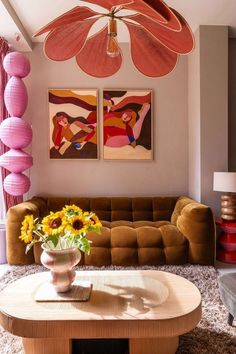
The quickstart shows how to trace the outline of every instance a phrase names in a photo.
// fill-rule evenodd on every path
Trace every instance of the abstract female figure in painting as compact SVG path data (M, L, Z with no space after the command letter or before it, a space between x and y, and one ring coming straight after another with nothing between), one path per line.
M140 135L141 129L145 118L150 108L150 104L146 103L145 102L138 113L138 114L134 111L130 109L123 112L112 112L105 115L104 120L104 145L111 147L120 147L125 146L130 144L132 147L136 147L136 142Z
M94 119L94 112L91 112L87 118L79 117L74 118L69 116L66 112L57 112L53 119L53 123L54 127L52 135L52 139L56 150L61 154L64 154L71 144L78 150L82 149L84 145L88 142L97 143L94 140L96 132L96 125L97 127L96 119Z
M104 148L104 158L115 159L151 159L152 155L151 132L151 91L116 91L110 90L104 92L104 111L103 126Z

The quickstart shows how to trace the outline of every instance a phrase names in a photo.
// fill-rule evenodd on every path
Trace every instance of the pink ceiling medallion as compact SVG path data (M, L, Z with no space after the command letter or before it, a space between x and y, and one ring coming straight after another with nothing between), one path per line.
M150 77L160 77L169 73L175 68L179 55L190 53L194 46L194 38L191 30L184 18L175 10L169 7L161 0L85 0L85 2L101 6L105 9L103 13L96 12L84 6L78 6L58 17L38 31L34 36L38 36L49 31L44 43L44 51L46 56L50 59L57 61L63 61L71 58L75 55L77 63L82 70L88 74L95 77L107 77L113 75L119 70L122 63L122 55L117 38L117 22L121 20L127 27L130 35L131 57L136 68L143 74ZM97 21L107 16L108 23L104 28L93 35L89 36L90 30ZM129 15L123 15L124 10L128 10Z
M3 120L0 126L0 138L2 141L10 150L0 156L0 166L6 169L12 173L7 175L3 182L3 186L6 192L11 195L16 196L22 195L28 191L30 187L30 182L29 177L21 173L32 166L33 160L29 154L20 149L27 147L32 142L32 130L29 124L21 118L26 109L28 101L28 97L26 88L22 78L28 75L30 71L30 65L29 61L22 53L12 52L5 57L3 64L5 70L11 77L6 86L4 93L4 101L10 117Z

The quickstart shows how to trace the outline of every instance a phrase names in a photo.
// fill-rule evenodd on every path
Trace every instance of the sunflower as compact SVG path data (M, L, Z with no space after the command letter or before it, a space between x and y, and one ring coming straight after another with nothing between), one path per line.
M61 211L54 213L52 212L47 216L43 218L42 223L42 229L44 233L50 236L51 235L55 235L62 234L66 226L67 222L63 211Z
M90 217L90 223L94 228L98 228L96 227L101 228L102 226L102 225L99 219L96 214L92 214Z
M69 219L67 227L67 231L74 235L85 233L87 232L88 221L86 219L83 215L76 215L74 216L73 216Z
M82 213L82 209L77 206L73 204L74 205L66 205L62 210L65 214L65 215L69 217L71 216L78 215Z
M19 238L25 242L26 243L30 243L33 239L33 231L37 229L36 228L34 224L34 220L33 215L26 215L22 223L21 232L21 234Z

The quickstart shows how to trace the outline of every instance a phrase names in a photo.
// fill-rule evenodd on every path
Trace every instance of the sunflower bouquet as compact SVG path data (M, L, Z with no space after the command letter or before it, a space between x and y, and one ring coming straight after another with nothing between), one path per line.
M87 233L93 231L100 233L102 225L95 213L84 211L76 205L66 205L61 211L55 212L51 212L41 220L38 218L34 219L33 215L26 215L22 223L20 239L26 243L26 253L30 250L35 243L40 242L44 244L44 249L53 250L59 250L71 248L76 248L89 255L91 242L86 237Z

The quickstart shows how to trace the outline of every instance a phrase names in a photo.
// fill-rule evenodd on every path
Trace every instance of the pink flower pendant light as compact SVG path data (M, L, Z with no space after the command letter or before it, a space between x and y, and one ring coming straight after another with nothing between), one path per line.
M22 78L28 75L30 71L30 64L27 58L22 53L12 52L5 57L3 64L5 70L11 77L6 86L4 94L4 102L11 117L4 119L0 126L0 138L5 145L11 149L1 156L0 157L0 166L11 172L4 180L3 184L5 191L11 195L16 196L22 195L28 191L30 187L30 182L29 178L21 173L32 166L33 160L29 154L21 150L30 144L32 140L32 130L29 124L21 118L24 113L27 106L28 97L26 88Z
M78 6L60 16L38 31L34 36L38 36L49 31L44 43L44 50L47 57L56 61L63 61L71 58L75 55L77 63L82 70L88 74L97 77L107 77L113 75L119 70L122 63L122 55L121 50L117 41L117 21L123 22L127 27L130 35L131 57L136 68L143 74L150 77L158 77L163 76L169 73L175 68L179 54L187 54L194 48L194 38L190 28L184 18L175 10L169 7L161 0L85 0L85 2L98 5L104 8L104 13L96 12L89 8L82 6ZM89 37L89 32L95 23L102 17L108 17L108 24L97 33ZM132 15L123 15L120 10L128 10L132 11Z

